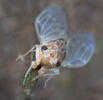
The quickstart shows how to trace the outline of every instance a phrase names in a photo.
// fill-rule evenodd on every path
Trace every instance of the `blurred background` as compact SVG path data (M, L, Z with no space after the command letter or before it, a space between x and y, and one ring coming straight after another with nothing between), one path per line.
M0 99L3 100L36 100L103 100L103 0L0 0ZM20 96L23 90L22 82L21 82L23 74L25 73L28 68L30 63L29 57L25 58L25 63L19 63L15 61L16 57L20 54L24 53L28 50L35 44L39 43L34 26L34 22L36 17L42 10L54 4L57 4L63 8L66 14L69 26L68 30L68 34L76 32L87 31L92 33L95 38L96 42L96 49L94 54L91 60L85 67L76 69L64 69L64 67L61 71L61 75L56 77L49 81L46 88L42 88L42 81L37 88L32 88L32 92L30 92L29 97L24 99Z

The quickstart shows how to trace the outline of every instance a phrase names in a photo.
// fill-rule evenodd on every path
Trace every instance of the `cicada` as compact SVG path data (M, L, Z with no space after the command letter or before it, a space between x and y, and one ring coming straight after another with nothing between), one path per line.
M48 76L50 77L46 80L46 82L54 76L60 74L60 69L61 67L72 68L76 68L85 66L90 60L92 56L94 51L95 45L94 37L88 32L81 32L73 34L69 36L67 33L68 33L68 27L65 13L64 12L61 7L54 5L56 6L52 6L42 11L38 17L36 18L35 25L36 30L38 38L38 39L40 42L40 44L34 45L28 52L23 55L20 56L16 59L22 59L27 55L32 52L36 53L35 54L35 60L32 61L30 66L25 75L25 79L24 79L25 81L27 77L29 72L33 69L37 69L40 64L41 66L37 71L37 76L32 80L35 80L39 78L39 77Z

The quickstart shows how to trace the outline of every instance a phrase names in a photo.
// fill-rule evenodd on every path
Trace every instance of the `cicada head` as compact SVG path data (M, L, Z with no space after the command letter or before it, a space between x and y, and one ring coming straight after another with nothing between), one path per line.
M37 46L36 53L36 59L39 60L37 59L41 60L41 64L51 67L60 66L61 64L61 62L64 58L66 52L65 49L65 44L64 40L60 39L61 40L55 40L47 42L44 42Z

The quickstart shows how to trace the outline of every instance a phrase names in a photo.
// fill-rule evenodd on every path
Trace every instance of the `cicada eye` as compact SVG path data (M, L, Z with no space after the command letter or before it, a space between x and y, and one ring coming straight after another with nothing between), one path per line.
M41 50L47 50L48 49L46 45L43 45L41 48Z
M56 65L57 67L61 66L61 62L59 61L57 61Z

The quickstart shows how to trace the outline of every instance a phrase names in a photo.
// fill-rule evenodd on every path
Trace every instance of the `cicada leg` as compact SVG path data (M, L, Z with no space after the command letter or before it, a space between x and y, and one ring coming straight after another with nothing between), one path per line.
M57 68L52 68L54 69L49 69L49 71L53 72L47 76L49 76L47 80L45 81L44 88L46 87L49 80L55 76L59 75L60 73L59 69Z
M53 77L60 74L59 69L57 68L47 69L44 67L42 67L39 71L39 75L35 77L32 81L32 82L36 80L41 77L45 77L48 76L48 77L45 82L44 87L44 89L47 85L47 82Z
M32 52L35 52L36 46L35 44L29 51L22 55L19 55L16 60L16 61L20 61L18 60L23 61L25 56L26 56Z

